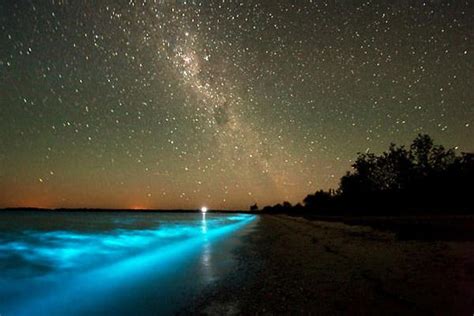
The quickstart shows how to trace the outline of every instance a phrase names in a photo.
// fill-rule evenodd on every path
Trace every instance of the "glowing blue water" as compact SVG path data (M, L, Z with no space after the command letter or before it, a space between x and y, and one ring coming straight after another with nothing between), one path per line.
M210 283L223 276L233 263L231 253L243 228L256 219L254 215L149 214L47 213L0 213L0 314L9 315L101 314L106 313L122 314L175 313Z

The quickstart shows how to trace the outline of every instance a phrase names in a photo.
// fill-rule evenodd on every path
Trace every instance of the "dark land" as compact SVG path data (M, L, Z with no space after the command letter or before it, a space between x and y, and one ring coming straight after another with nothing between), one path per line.
M343 219L344 223L335 218L330 221L311 220L283 215L267 215L261 215L253 233L248 235L236 255L239 262L227 278L217 283L195 301L189 311L199 310L207 314L309 314L332 315L342 314L359 315L431 315L435 314L450 315L471 315L474 308L474 258L473 217L433 218L427 220L419 218L361 218ZM407 224L410 232L416 229L450 231L435 235L407 234ZM452 226L465 227L465 230L455 230ZM461 231L460 235L455 235L455 231Z

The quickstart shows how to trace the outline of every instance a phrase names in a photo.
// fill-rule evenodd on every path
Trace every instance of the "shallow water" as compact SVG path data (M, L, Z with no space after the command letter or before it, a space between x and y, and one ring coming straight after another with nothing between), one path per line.
M234 263L232 252L238 245L239 237L249 231L257 218L253 215L243 214L148 213L96 213L83 212L65 213L6 212L0 214L0 315L34 315L92 314L147 314L151 313L170 314L178 312L184 308L211 283L223 277Z

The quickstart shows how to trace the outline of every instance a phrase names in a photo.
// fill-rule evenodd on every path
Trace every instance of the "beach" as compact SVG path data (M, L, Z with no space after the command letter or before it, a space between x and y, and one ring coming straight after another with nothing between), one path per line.
M350 225L335 221L330 222L278 215L260 215L252 231L242 238L241 246L235 252L237 263L225 278L216 282L194 300L188 311L199 311L205 314L300 314L405 315L449 314L454 315L472 315L474 308L474 242L468 239L458 240L450 239L440 240L402 239L395 231L378 229L365 225Z

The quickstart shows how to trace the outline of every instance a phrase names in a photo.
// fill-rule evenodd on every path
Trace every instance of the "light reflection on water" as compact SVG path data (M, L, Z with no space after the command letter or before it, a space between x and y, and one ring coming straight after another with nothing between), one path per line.
M203 250L200 259L202 275L206 282L212 282L214 278L212 268L211 251L211 245L209 240L207 237L208 228L207 227L206 213L202 213L202 232L204 236Z
M179 306L179 296L173 292L194 292L204 285L216 279L221 271L221 259L230 252L229 245L219 248L216 242L224 240L234 232L244 227L255 219L254 215L173 214L134 215L127 219L127 215L97 215L87 218L97 220L96 224L87 222L78 214L72 215L73 220L67 215L60 215L58 221L64 221L63 229L52 229L28 217L19 218L12 214L0 214L2 221L0 229L0 313L9 315L22 314L63 314L112 312L117 313L146 312L151 309L174 313ZM40 217L40 221L54 221L56 214ZM7 221L24 221L13 229ZM219 257L213 257L213 252L218 249ZM77 297L83 298L78 305Z

